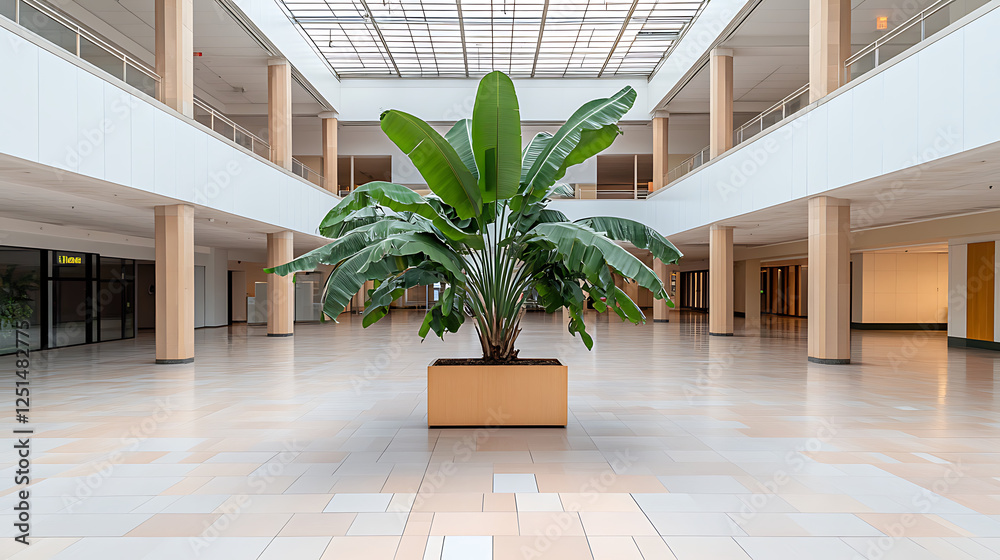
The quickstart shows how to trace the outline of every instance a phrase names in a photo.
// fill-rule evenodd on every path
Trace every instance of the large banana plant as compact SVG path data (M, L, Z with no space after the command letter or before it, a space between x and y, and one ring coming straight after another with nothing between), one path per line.
M673 305L657 275L617 242L625 242L648 251L665 263L675 263L682 255L666 238L641 223L614 217L595 217L572 221L559 211L546 208L551 196L565 192L567 186L558 182L569 168L608 148L620 133L617 123L635 102L636 92L628 86L609 98L594 100L579 108L555 134L539 133L522 149L518 101L512 81L502 72L492 72L480 81L472 118L457 122L444 137L417 117L394 109L381 114L381 129L410 158L434 194L423 197L405 186L378 181L359 186L328 213L318 229L333 242L267 272L283 275L315 269L320 263L334 266L324 287L324 314L336 318L368 280L377 286L368 292L362 324L367 327L388 314L390 304L412 286L444 285L440 300L426 313L418 335L456 332L470 316L481 340L484 361L501 364L517 358L516 344L527 291L535 289L538 303L551 313L562 308L569 309L569 332L579 335L589 350L594 345L583 320L588 298L599 313L609 309L634 324L646 320L639 308L614 282L613 271L651 291L654 297Z

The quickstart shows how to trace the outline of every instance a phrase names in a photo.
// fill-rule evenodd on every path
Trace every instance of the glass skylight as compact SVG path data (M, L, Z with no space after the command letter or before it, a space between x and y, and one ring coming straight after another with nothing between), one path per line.
M283 0L288 11L341 77L454 77L477 76L499 69L515 77L567 77L648 76L703 6L702 0Z

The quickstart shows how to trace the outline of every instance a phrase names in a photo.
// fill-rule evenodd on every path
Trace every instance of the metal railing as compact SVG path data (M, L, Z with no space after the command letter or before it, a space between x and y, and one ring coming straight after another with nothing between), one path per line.
M853 80L884 63L931 36L978 8L986 4L989 0L940 0L901 24L847 59L844 71L846 80Z
M710 146L706 147L685 160L679 165L670 170L667 175L667 179L666 183L668 184L692 171L708 162L710 158Z
M323 186L323 175L313 170L295 158L292 158L292 173L318 186Z
M79 23L49 7L31 0L0 0L0 15L4 16L21 26L93 65L155 99L159 88L160 78L155 71L102 38L82 27Z
M194 117L196 121L237 144L269 161L271 153L269 144L219 112L209 105L198 98L194 98Z
M645 199L648 195L648 188L646 187L636 189L596 189L596 199Z
M733 136L733 146L736 146L752 138L808 105L809 95L809 84L805 84L734 131Z

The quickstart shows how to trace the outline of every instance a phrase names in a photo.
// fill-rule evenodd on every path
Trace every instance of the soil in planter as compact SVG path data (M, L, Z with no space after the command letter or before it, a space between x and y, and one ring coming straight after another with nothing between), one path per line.
M545 366L562 366L561 362L557 359L531 358L517 358L510 360L503 361L499 360L489 360L482 358L439 358L431 365L436 366L473 366L496 365L506 365Z

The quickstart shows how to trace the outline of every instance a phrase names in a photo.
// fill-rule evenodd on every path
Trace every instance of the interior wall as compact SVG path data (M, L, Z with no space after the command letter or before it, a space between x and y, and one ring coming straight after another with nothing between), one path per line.
M860 273L855 269L855 281L860 274L862 285L854 284L853 291L855 301L860 296L860 302L852 301L852 320L857 323L892 324L896 323L915 324L944 323L948 321L948 281L949 269L947 253L895 253L869 252L860 255L861 267ZM859 321L853 311L860 306L861 316ZM851 258L857 268L858 256Z
M983 238L949 241L948 263L949 291L948 337L967 340L974 335L968 330L969 308L969 288L975 283L980 285L985 281L992 281L994 291L993 296L993 343L1000 343L1000 305L995 304L1000 300L1000 283L996 279L1000 260L1000 236L988 236ZM986 270L973 264L971 272L969 265L969 244L995 241L993 270ZM983 303L986 298L976 297L975 301Z
M257 282L267 282L267 275L262 271L265 267L265 263L235 260L228 260L228 270L245 271L247 296L250 297L255 297L255 286Z

